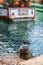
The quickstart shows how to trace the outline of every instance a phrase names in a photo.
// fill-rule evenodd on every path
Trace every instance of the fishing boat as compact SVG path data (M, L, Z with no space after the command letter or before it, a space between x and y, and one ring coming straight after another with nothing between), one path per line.
M9 9L4 8L0 8L0 18L9 19L14 21L27 20L33 20L35 17L35 9L31 8L7 8Z
M32 8L34 8L38 11L42 11L43 13L43 5L39 4L37 4L33 3L32 6Z
M12 21L16 21L29 20L33 20L35 17L35 9L31 8L14 8L16 9L12 8L9 8L9 19L14 20Z
M38 11L39 11L43 12L43 0L35 0L34 4L33 2L32 4L32 8L34 8Z
M17 21L28 20L34 20L35 16L35 9L30 7L24 7L24 4L22 4L20 5L19 3L20 7L15 6L17 7L9 7L8 3L7 6L3 8L0 8L0 18L8 19L13 21ZM18 2L16 2L16 5L18 5ZM29 6L31 3L29 4L28 2ZM15 4L14 3L14 5L15 5Z
M8 14L9 16L8 12L8 9L6 8L0 8L0 20L1 18L4 19L9 19Z

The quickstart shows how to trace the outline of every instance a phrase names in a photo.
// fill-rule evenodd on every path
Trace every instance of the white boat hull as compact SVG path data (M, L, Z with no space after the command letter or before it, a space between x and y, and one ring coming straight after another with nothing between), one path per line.
M9 19L11 19L13 21L18 21L29 20L33 20L35 17L35 9L31 8L9 8Z

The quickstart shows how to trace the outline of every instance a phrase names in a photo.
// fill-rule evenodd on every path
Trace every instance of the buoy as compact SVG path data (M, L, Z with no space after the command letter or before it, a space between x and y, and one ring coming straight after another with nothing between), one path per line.
M7 9L9 6L9 4L7 2L5 6Z
M38 0L35 0L36 4L40 3L38 1Z
M29 7L32 5L32 2L29 2L27 3Z
M18 2L21 0L16 0Z
M13 3L16 5L18 5L20 3L17 1Z
M4 0L0 0L0 4L4 4Z
M24 6L24 4L21 4L20 7L23 8Z

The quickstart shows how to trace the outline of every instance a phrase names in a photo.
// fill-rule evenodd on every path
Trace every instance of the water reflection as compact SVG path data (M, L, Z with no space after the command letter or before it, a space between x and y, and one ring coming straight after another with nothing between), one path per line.
M3 22L1 22L1 23L3 26L0 27L6 26L5 28L5 31L4 32L9 32L6 36L5 33L4 34L2 34L2 38L3 38L2 41L0 42L0 49L1 49L1 52L0 52L1 56L7 55L11 53L14 53L15 54L18 53L19 47L23 44L24 44L24 42L27 43L29 41L25 42L28 38L29 37L29 34L34 26L33 22L34 23L34 21L24 21L24 22L19 21L19 22L12 22L11 24L7 24L7 23L5 23L3 24ZM15 39L16 40L16 42L9 39ZM0 29L4 30L3 28ZM8 30L6 31L6 30ZM8 35L8 34L10 34ZM23 41L23 40L25 40ZM6 25L5 24L6 24ZM7 25L7 26L6 25ZM4 39L4 40L3 39ZM6 39L6 40L5 39ZM18 40L18 41L17 41ZM22 41L21 40L22 40ZM30 43L30 42L29 43Z
M35 21L26 21L22 22L18 21L20 22L15 22L8 26L10 27L8 29L11 35L11 37L13 37L17 39L27 39L27 31L29 36L29 33L34 26Z
M1 37L4 39L4 41L0 41L0 56L8 55L8 54L18 54L19 48L22 44L24 44L23 42L17 41L16 43L14 40L13 41L11 39L15 39L15 40L28 40L30 44L27 44L30 49L33 55L35 57L35 56L39 56L39 55L43 54L43 16L42 15L43 13L36 12L36 19L34 21L22 21L22 22L21 21L18 21L18 22L13 22L9 24L9 23L5 23L6 22L5 20L3 21L3 20L0 20L0 30L2 30L1 32L2 32L2 36L0 36L0 39ZM5 21L5 22L4 21ZM9 21L8 22L9 22ZM0 35L1 35L1 34Z
M7 33L8 31L8 27L11 21L7 20L2 19L4 20L0 19L0 33Z

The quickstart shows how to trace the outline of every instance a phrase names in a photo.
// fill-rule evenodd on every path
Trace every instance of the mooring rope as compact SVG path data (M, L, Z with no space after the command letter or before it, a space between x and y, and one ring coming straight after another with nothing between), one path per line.
M33 32L33 33L43 38L43 34L38 33L40 32L34 31Z

